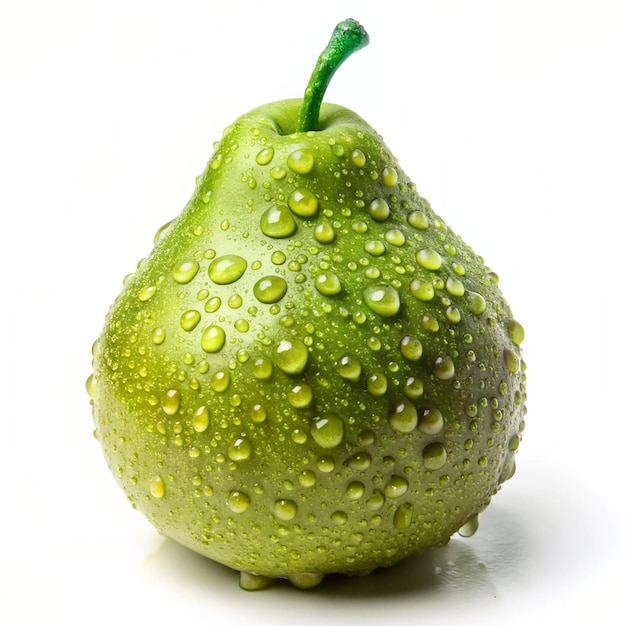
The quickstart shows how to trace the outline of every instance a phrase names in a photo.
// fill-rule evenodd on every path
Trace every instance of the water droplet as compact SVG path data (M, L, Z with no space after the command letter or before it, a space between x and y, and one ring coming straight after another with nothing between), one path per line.
M414 405L408 401L397 405L393 410L389 418L389 424L394 431L401 433L410 433L415 429L418 423L418 414Z
M237 320L236 320L234 324L235 328L240 332L244 333L248 331L249 329L249 322L245 319L241 318Z
M400 344L400 351L404 358L412 361L416 361L420 359L422 355L423 349L421 342L417 337L406 335L408 336L403 337Z
M391 498L396 498L400 497L405 494L408 489L408 483L406 479L398 475L392 475L387 483L384 487L384 496Z
M433 372L436 378L440 380L448 380L454 377L455 373L455 367L454 362L451 357L447 356L441 356L436 359L434 365Z
M352 382L357 382L361 376L362 366L360 360L356 356L347 354L343 356L337 361L336 366L337 371L342 378L349 380Z
M458 279L454 277L450 276L446 282L446 289L451 295L460 297L464 295L465 289L463 283Z
M208 408L205 406L200 406L195 412L192 418L192 426L195 431L199 433L206 431L209 425L209 419L210 417Z
M374 396L377 397L383 396L387 391L388 387L388 381L386 376L382 373L374 373L370 375L367 381L367 388L369 393Z
M518 321L514 319L510 319L508 323L508 332L510 337L514 344L518 346L522 344L525 336L525 332L523 327Z
M267 410L264 406L259 404L256 404L251 407L250 412L250 416L253 422L258 423L256 424L262 423L266 420L267 416Z
M159 242L163 240L169 229L173 221L174 220L170 220L159 228L155 234L153 238L153 244L156 246Z
M215 392L220 393L224 392L229 387L231 379L229 371L217 371L212 377L210 382L210 386Z
M243 298L238 294L231 294L228 299L228 306L233 309L237 309L241 307L243 303Z
M365 487L363 483L359 481L353 481L347 486L346 491L346 495L349 500L358 500L364 495L365 491Z
M471 518L458 530L458 534L463 537L468 538L474 535L477 531L479 527L479 518L477 514Z
M381 177L383 184L388 187L392 187L397 184L398 178L397 171L392 167L385 167L382 172Z
M401 529L405 529L410 527L412 519L413 513L413 507L411 503L406 502L399 506L395 512L393 520L394 527Z
M310 172L313 168L315 161L313 153L307 149L299 149L290 154L287 160L287 164L290 169L296 173L304 175Z
M482 314L486 309L486 302L484 297L480 294L476 292L470 291L468 294L468 307L471 313L478 315Z
M366 162L366 157L364 153L358 149L354 149L350 156L352 161L355 166L361 168L365 166L367 161Z
M374 490L371 496L367 499L366 504L367 508L372 511L376 511L380 510L383 506L385 502L385 498L382 492L378 490Z
M356 453L348 459L347 464L351 469L362 471L366 469L370 466L371 462L371 455L365 451L361 451Z
M408 398L413 399L418 399L423 395L424 391L424 385L422 380L418 378L412 376L407 379L406 384L403 389L404 393Z
M87 378L85 385L88 395L91 400L95 400L97 393L97 384L94 373Z
M434 271L440 269L442 265L442 259L439 253L429 248L425 248L420 250L416 254L416 259L419 265L426 269Z
M258 152L255 158L257 164L263 166L269 164L272 160L274 156L274 148L270 147L265 147Z
M250 441L244 437L239 437L228 447L228 456L231 461L239 461L246 460L251 456L252 448Z
M315 283L315 287L321 294L330 296L339 294L342 290L342 286L339 277L332 272L322 272L316 276Z
M313 217L317 214L319 207L319 202L317 196L309 190L305 188L298 188L291 193L288 200L288 205L292 212L301 217Z
M407 217L407 222L413 227L420 230L424 230L428 229L429 225L428 218L422 211L418 210L414 210L409 213Z
M215 296L210 298L209 298L205 304L205 311L209 313L213 313L219 309L221 305L221 298Z
M335 460L331 457L322 457L317 460L317 466L320 471L324 473L329 473L333 471L335 467Z
M253 366L253 376L257 379L262 380L266 380L272 377L273 369L273 365L272 361L268 358L264 357L259 357L254 361Z
M189 332L197 326L201 319L201 314L196 310L189 310L182 314L180 321L180 324L183 330Z
M310 470L303 470L300 474L298 479L301 486L306 487L311 487L315 485L316 481L316 476L314 472Z
M372 201L369 206L369 214L374 220L379 222L384 221L389 217L390 213L390 209L388 204L383 198L379 198Z
M366 287L364 294L364 301L371 310L384 317L390 317L395 315L399 312L401 303L399 295L395 288L390 285L384 284L378 284Z
M385 232L385 239L388 243L397 247L400 247L405 244L406 240L404 233L398 229L391 229Z
M166 330L160 327L158 327L153 330L152 335L152 340L155 345L160 345L164 342L166 337Z
M229 494L227 502L228 506L233 512L237 513L241 513L247 510L250 504L250 500L249 496L245 493L237 490L232 490Z
M210 353L214 353L220 351L224 345L225 341L225 331L220 326L212 325L205 329L201 338L201 346L204 351Z
M145 302L149 300L153 297L156 292L156 286L152 285L143 288L139 291L138 295L138 299L143 302Z
M288 392L287 397L290 404L295 408L307 408L311 403L313 399L313 388L309 385L305 383L296 385Z
M272 179L277 180L281 180L285 178L287 174L287 170L284 167L280 166L276 166L270 169L270 175Z
M298 339L283 339L274 347L273 354L273 360L276 366L282 371L288 374L297 374L302 372L307 365L309 354L308 349L304 343Z
M314 440L320 447L328 449L336 447L342 443L344 435L344 424L341 418L332 414L318 417L313 419L310 426L311 434Z
M335 231L333 227L329 222L323 221L316 225L314 229L314 237L319 243L328 244L335 240L336 235Z
M445 314L448 321L453 324L458 324L461 320L462 316L460 310L455 306L452 305L446 308Z
M419 279L415 279L410 282L409 289L412 295L416 297L417 299L425 302L430 301L434 298L435 292L433 284L429 282L420 280Z
M195 277L199 270L199 264L193 260L184 260L173 267L172 272L172 276L177 283L181 284L187 284Z
M272 253L271 258L272 263L276 265L281 265L285 263L286 261L286 256L283 251L277 250Z
M507 348L503 350L504 361L509 372L514 373L518 373L520 366L520 361L518 356L512 351Z
M425 434L432 435L436 435L443 429L444 423L443 416L440 410L434 407L428 408L420 408L418 415L418 429Z
M429 315L424 315L421 320L421 324L423 328L429 332L436 333L439 329L439 323L436 318Z
M291 500L285 499L280 499L275 501L274 506L274 513L277 518L283 521L287 521L292 520L296 516L298 508L296 503Z
M287 283L283 278L276 276L266 276L257 281L253 288L253 293L258 300L263 303L268 304L277 302L283 298L287 291Z
M263 233L268 236L274 238L283 238L288 237L295 233L297 226L295 221L288 207L283 205L274 205L266 210L262 215L260 219L260 227Z
M173 389L169 389L162 398L161 403L161 407L164 413L170 416L174 415L179 412L181 401L181 394L179 390Z
M165 484L163 480L160 476L154 476L149 483L149 490L151 495L155 498L163 498L165 495Z
M384 243L379 240L369 240L364 243L364 248L367 253L375 257L381 256L385 253L386 249Z
M229 254L214 259L209 266L208 271L209 278L214 282L221 285L230 284L238 280L245 273L247 266L247 261L239 255Z
M447 460L447 452L445 446L440 442L434 442L425 446L422 452L422 457L425 468L429 470L437 470L442 468L445 464Z

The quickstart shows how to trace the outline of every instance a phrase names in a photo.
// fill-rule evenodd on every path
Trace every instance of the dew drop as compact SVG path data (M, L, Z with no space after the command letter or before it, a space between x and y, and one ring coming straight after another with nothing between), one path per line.
M455 306L451 305L446 309L445 314L448 321L453 324L458 324L461 320L462 316L460 310Z
M346 512L340 510L334 511L331 515L331 520L334 524L338 526L345 525L348 521L348 516Z
M179 390L173 389L169 389L162 398L161 403L161 407L163 411L166 415L171 416L175 415L179 411L181 403L181 394Z
M406 479L398 475L392 475L387 483L384 487L384 495L389 498L396 498L400 497L405 494L408 489L408 483Z
M389 229L385 234L385 239L388 243L397 247L400 247L405 244L406 240L405 236L401 230L397 229Z
M384 221L389 217L390 213L390 209L388 204L383 198L379 198L372 201L369 206L369 213L372 218L376 221L380 222Z
M423 349L421 342L417 337L406 335L408 336L403 337L400 343L400 351L403 357L411 361L416 361L420 359L422 355Z
M514 344L518 346L522 344L525 336L525 332L523 327L518 321L514 319L510 319L507 326L508 332L510 337Z
M273 510L276 517L283 521L287 521L292 520L296 516L298 508L296 503L291 500L285 499L280 499L275 501Z
M272 361L268 358L264 357L260 357L254 361L253 366L253 375L256 379L261 380L266 380L272 377L273 369L273 365Z
M336 365L336 369L341 377L352 382L357 382L361 376L362 366L360 360L356 356L347 354L340 358Z
M291 193L288 200L288 205L292 212L301 217L313 217L317 214L319 207L319 202L317 196L309 190L305 188L298 188Z
M367 253L375 257L381 256L385 253L386 249L384 243L379 240L369 240L364 243L364 248Z
M156 286L152 285L143 288L139 291L138 295L138 299L143 302L145 302L149 300L153 297L156 292Z
M397 171L392 167L385 167L382 172L381 178L384 185L388 187L392 187L397 184L398 178Z
M335 230L331 224L327 221L323 221L316 225L314 229L314 236L316 240L320 243L324 244L328 244L333 242L336 236Z
M309 384L303 383L294 386L287 394L288 402L295 408L307 408L312 403L313 397L313 389Z
M458 530L458 534L464 538L468 538L474 535L477 531L479 527L479 518L477 514L471 518Z
M310 470L303 470L299 475L298 479L301 486L306 487L313 487L316 483L316 476L314 472Z
M208 271L209 278L215 283L221 285L230 284L238 280L245 273L247 266L247 261L239 255L229 254L214 259L209 266Z
M407 222L413 227L420 230L424 230L428 229L429 225L428 219L422 211L418 210L414 210L409 213L407 217Z
M339 278L335 273L327 271L329 272L323 272L317 275L315 281L315 287L321 294L330 296L339 294L342 290L342 286Z
M166 335L166 330L161 327L156 327L153 331L151 336L152 340L155 345L161 345L165 341Z
M368 468L371 464L371 455L365 451L361 451L356 453L348 459L347 464L350 468L355 470L362 471Z
M520 366L520 361L518 356L512 351L507 348L505 348L503 352L504 360L507 368L509 372L514 373L518 373Z
M413 513L413 507L411 503L405 502L396 509L393 519L393 523L395 528L401 529L405 529L410 527L412 521Z
M187 284L195 277L199 270L199 264L193 260L184 260L173 267L172 272L172 276L177 283L182 284Z
M308 349L304 343L298 339L283 339L273 348L273 361L278 368L283 372L291 375L301 373L307 365L309 354Z
M480 294L476 292L470 291L468 294L468 307L471 313L478 315L482 314L486 309L486 302L484 297Z
M451 295L460 297L464 295L465 289L463 283L457 278L450 276L446 282L446 289Z
M274 156L274 148L270 147L267 147L260 150L255 157L256 163L262 166L269 164L272 160Z
M333 471L335 467L335 460L331 457L320 457L317 462L317 466L320 471L324 473L329 473Z
M260 219L260 227L262 232L266 235L273 238L283 238L288 237L295 233L297 226L295 221L288 207L284 205L274 205L266 210L262 215Z
M409 285L409 289L412 295L418 299L418 300L426 302L430 301L434 298L435 292L433 284L429 282L417 279L413 279Z
M237 490L232 490L229 494L227 502L228 507L235 513L241 513L245 512L248 508L250 504L250 500L249 496L245 493Z
M418 414L414 405L408 401L397 405L393 410L389 417L389 424L394 431L401 433L410 433L415 429L418 423Z
M96 379L94 374L91 374L87 379L85 385L88 395L91 400L95 400L97 393L97 384Z
M204 351L208 353L214 353L220 351L224 345L225 341L225 331L220 326L212 325L207 327L203 333L201 339L201 346Z
M444 426L444 421L442 413L438 408L431 407L429 408L421 408L418 412L418 429L425 434L434 435L440 433Z
M417 399L423 396L424 390L424 385L422 380L418 378L412 376L407 379L406 384L403 389L404 393L408 398L413 399Z
M210 386L215 392L220 393L224 392L229 387L230 383L230 373L227 371L217 371L212 377L210 382Z
M155 498L159 499L165 497L165 484L163 480L160 476L155 476L150 479L149 485L149 490L151 495Z
M448 380L454 377L455 373L455 367L454 362L451 357L447 356L443 356L436 359L434 365L433 372L436 378L440 380Z
M318 417L313 419L310 426L311 434L315 442L321 447L327 449L336 447L342 443L344 435L344 424L341 418L332 414Z
M367 499L366 504L367 508L371 511L376 511L380 510L383 506L385 502L385 496L379 490L375 490L369 498Z
M432 271L440 269L442 265L442 259L439 253L429 248L425 248L420 250L416 253L416 259L419 265L428 270L432 270Z
M228 447L228 456L231 461L239 461L246 460L251 456L252 448L250 441L244 437L239 437Z
M287 160L288 167L295 173L304 175L310 172L313 168L315 161L313 153L307 149L299 149L290 154Z
M364 294L364 301L371 310L384 317L390 317L396 315L400 309L400 297L395 288L387 284L378 284L366 287Z
M264 406L259 404L256 404L251 407L250 412L250 416L253 422L259 424L264 422L267 418L267 410Z
M447 452L445 446L440 442L434 442L425 446L422 452L422 457L425 468L429 470L437 470L442 468L445 464L447 460Z
M365 487L363 483L359 481L354 481L347 485L346 491L346 495L349 500L357 500L363 497L365 491Z
M189 310L182 314L180 320L180 324L183 330L189 332L197 326L201 319L201 314L196 310Z
M281 251L277 250L272 253L271 258L272 263L276 265L281 265L285 263L286 261L286 255Z
M194 430L199 433L206 431L209 425L209 419L210 417L208 408L205 406L200 406L195 412L192 418L192 426Z
M284 167L280 166L275 166L270 169L270 175L272 179L277 180L281 180L285 178L287 174L287 170Z
M382 373L374 373L370 375L367 381L367 388L369 393L373 396L378 397L383 396L387 392L388 386L388 381L386 376Z
M360 168L365 166L367 161L366 162L366 157L364 153L358 149L354 149L350 156L352 161L355 166Z
M287 283L282 277L274 276L266 276L257 281L253 288L253 292L256 298L261 302L266 304L275 303L281 300L287 292Z

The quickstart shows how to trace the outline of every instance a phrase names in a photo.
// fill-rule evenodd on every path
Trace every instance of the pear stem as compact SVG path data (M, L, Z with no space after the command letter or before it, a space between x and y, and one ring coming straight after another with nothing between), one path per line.
M320 109L326 90L334 74L341 64L354 52L366 46L369 42L369 36L362 26L356 21L352 19L348 19L339 23L336 27L327 46L320 55L305 92L298 123L298 132L305 132L318 129Z

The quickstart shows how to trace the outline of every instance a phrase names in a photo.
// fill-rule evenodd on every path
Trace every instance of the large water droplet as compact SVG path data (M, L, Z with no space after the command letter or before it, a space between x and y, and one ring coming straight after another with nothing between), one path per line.
M287 291L287 283L282 277L274 276L266 276L257 281L253 288L253 292L256 298L261 302L266 304L275 303L283 298Z
M307 149L299 149L290 154L287 160L287 164L290 169L296 173L305 175L310 172L313 168L315 162L315 158L312 152Z
M173 267L171 273L175 281L181 284L187 284L195 277L199 270L199 264L193 260L184 260Z
M201 319L201 314L196 310L189 310L182 314L180 321L180 324L183 330L189 332L197 326Z
M396 185L398 180L398 175L396 170L392 167L385 167L382 172L381 177L383 184L388 187L392 187Z
M317 214L319 207L319 202L317 196L309 190L305 188L298 188L291 193L288 200L288 205L292 212L301 217L312 217Z
M409 213L407 217L407 222L413 227L420 230L424 230L428 229L429 225L428 218L422 211L418 210L414 210Z
M272 377L273 369L273 363L269 358L265 357L259 357L254 361L253 366L253 376L257 379L262 380L266 380Z
M420 250L416 253L416 259L419 265L426 269L431 270L437 270L441 268L442 264L442 259L439 253L429 248L425 248Z
M349 500L358 500L364 495L365 491L365 486L362 482L358 481L354 481L349 483L346 489L346 495Z
M356 149L352 151L350 156L352 161L355 166L361 168L365 166L367 161L365 155L360 149Z
M143 302L145 302L149 300L153 297L156 292L156 286L150 285L141 289L138 294L138 299Z
M450 276L446 282L446 289L451 295L459 297L464 295L465 289L463 283L458 279L454 277Z
M281 205L274 205L266 210L262 215L260 219L260 227L263 233L268 236L274 238L283 238L288 237L295 233L297 226L291 212L287 206Z
M455 367L454 362L451 357L447 356L441 356L436 359L434 365L433 372L436 378L443 380L448 380L454 377L455 373Z
M288 392L287 397L290 404L295 408L307 408L311 403L313 399L313 388L309 385L305 383L296 385Z
M444 423L443 415L439 409L434 407L427 408L421 408L418 413L418 429L422 432L429 435L436 435L443 429Z
M223 285L232 283L238 280L244 273L247 267L247 261L239 255L229 254L214 259L209 266L208 270L208 274L211 280L217 284Z
M316 225L314 229L314 237L319 243L328 244L333 242L336 236L336 233L332 225L328 221L323 221Z
M342 286L339 277L332 272L328 271L329 272L323 272L317 275L315 281L315 287L322 295L338 295L342 290Z
M520 361L518 356L511 350L505 348L503 352L504 360L507 368L509 372L514 373L518 373L520 366Z
M241 513L247 510L250 504L250 500L249 496L245 493L237 490L232 490L229 494L227 502L228 506L233 512L237 513Z
M477 531L479 527L479 517L480 516L476 515L471 518L458 530L458 534L463 537L466 538L473 536Z
M258 164L263 166L269 164L272 160L274 156L274 148L270 147L267 147L260 150L256 155L255 159Z
M225 341L225 331L220 326L212 325L205 329L201 338L201 346L204 351L210 353L214 353L220 351L224 345Z
M342 356L336 364L336 368L340 376L345 379L349 380L352 382L357 382L361 376L362 366L360 360L355 356L350 354Z
M408 483L406 479L398 475L392 475L387 483L384 487L384 496L391 498L396 498L400 497L405 494L408 489Z
M394 431L401 433L410 433L415 429L418 423L418 414L414 405L408 401L395 406L389 417L389 424Z
M287 521L291 520L296 516L298 509L297 504L291 500L285 499L280 499L275 501L274 506L274 513L277 518L283 521Z
M309 354L308 349L304 343L298 339L284 339L275 346L273 352L273 361L279 369L288 374L297 374L302 372L307 365Z
M427 302L434 298L435 292L433 284L429 282L417 279L413 279L409 286L410 293L414 296L419 300Z
M384 317L390 317L395 315L399 312L401 303L399 295L395 288L387 284L377 284L366 287L364 294L364 301L371 310Z
M228 447L228 456L231 461L239 461L246 460L250 457L252 450L252 446L249 440L244 437L239 437Z
M344 435L344 424L341 418L332 414L328 414L313 419L310 426L311 434L314 440L320 447L328 449L336 447L342 443Z
M468 307L470 311L474 314L479 315L483 313L486 309L486 302L484 297L480 294L476 292L470 291L468 294Z
M195 412L192 418L192 426L195 431L199 433L206 431L209 425L209 421L210 417L208 408L205 406L200 406Z
M510 337L514 344L519 346L523 341L525 336L525 332L523 327L518 321L514 319L510 319L507 326L508 332Z
M413 513L413 507L411 503L405 502L396 509L393 520L394 527L400 529L404 529L408 528L411 524Z
M367 383L367 388L369 393L374 396L377 397L383 396L387 391L388 387L388 381L386 376L382 373L374 373L369 376Z
M165 483L161 477L157 475L150 479L149 486L149 490L151 495L155 498L159 499L164 497L166 489L165 487Z
M169 416L173 416L179 411L181 403L181 394L179 390L173 389L168 389L161 400L161 405L163 412Z
M408 336L403 337L400 344L400 351L404 358L412 361L416 361L420 359L422 355L423 349L421 342L417 337L406 335Z
M369 206L369 213L372 218L376 221L385 221L389 217L390 213L390 209L388 203L382 198L377 198L372 201Z
M447 451L442 442L434 442L425 446L422 452L422 457L425 468L429 470L437 470L442 468L445 464L447 460Z

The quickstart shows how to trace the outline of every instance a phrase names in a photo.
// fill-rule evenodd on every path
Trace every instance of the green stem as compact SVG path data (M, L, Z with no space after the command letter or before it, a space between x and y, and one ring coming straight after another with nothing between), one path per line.
M312 130L317 130L321 104L328 85L334 74L341 64L354 52L366 46L369 42L369 36L362 26L351 18L338 24L335 29L327 46L320 55L305 92L303 103L300 112L297 132L306 132Z

